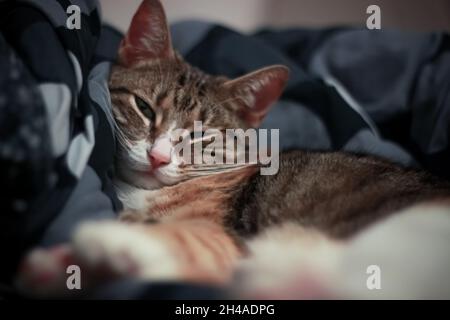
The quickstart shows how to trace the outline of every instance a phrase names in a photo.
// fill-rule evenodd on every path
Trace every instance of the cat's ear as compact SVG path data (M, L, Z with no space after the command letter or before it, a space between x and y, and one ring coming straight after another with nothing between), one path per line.
M281 65L276 65L261 69L236 79L225 82L223 85L231 94L235 98L240 102L238 113L247 124L251 127L258 127L261 123L264 117L268 112L271 106L281 95L289 77L289 69Z
M174 57L174 52L172 48L169 29L163 7L159 0L144 0L139 7L132 20L127 33L120 45L119 52L119 63L127 67L133 66L143 60L169 58Z

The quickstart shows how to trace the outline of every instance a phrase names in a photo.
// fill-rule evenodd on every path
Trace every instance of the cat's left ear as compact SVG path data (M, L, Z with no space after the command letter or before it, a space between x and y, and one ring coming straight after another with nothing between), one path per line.
M127 33L121 43L119 49L119 63L127 67L130 67L142 61L153 59L173 58L175 55L172 47L170 33L163 7L159 0L144 0L139 7L132 20Z
M245 122L251 127L258 127L274 102L280 97L287 82L289 77L289 69L281 65L276 65L261 69L236 79L225 82L223 85L231 94L235 98L240 102L238 113Z

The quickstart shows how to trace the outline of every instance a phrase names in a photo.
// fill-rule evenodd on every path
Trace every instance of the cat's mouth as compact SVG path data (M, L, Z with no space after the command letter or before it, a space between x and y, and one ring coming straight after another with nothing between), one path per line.
M139 186L151 189L174 185L180 182L179 177L173 176L165 173L165 167L162 167L154 169L151 168L147 170L133 170L133 176L139 176L139 180L138 182Z
M155 170L141 168L121 167L118 171L118 178L131 185L135 187L140 189L151 190L159 189L172 184L171 181L167 181L162 174L154 172Z

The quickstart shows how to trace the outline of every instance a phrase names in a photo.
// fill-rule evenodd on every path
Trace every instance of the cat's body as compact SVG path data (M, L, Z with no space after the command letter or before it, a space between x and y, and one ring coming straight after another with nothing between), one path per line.
M299 253L305 249L315 251L318 245L331 251L330 256L335 255L340 243L356 236L374 224L400 212L405 209L423 205L450 204L450 184L422 171L404 168L385 160L370 156L338 152L310 152L298 150L282 153L280 157L280 171L275 175L261 176L257 166L252 165L233 171L191 179L177 184L150 191L127 186L122 194L122 200L134 209L124 212L121 219L144 228L150 239L159 239L169 245L166 258L184 267L176 272L168 274L168 278L200 282L228 282L232 277L240 259L248 254L247 242L276 229L281 229L285 237L269 240L279 245L306 242L309 248L299 247ZM288 260L296 259L291 257L283 257ZM317 239L312 242L309 238Z
M450 197L450 184L422 171L402 168L388 161L371 156L339 152L322 152L292 151L281 154L279 173L273 176L254 175L242 189L232 206L233 212L229 221L233 229L244 235L254 235L265 228L288 221L297 223L303 226L316 229L334 238L346 238L354 235L376 221L406 207L428 201L438 201Z
M264 68L235 80L207 75L185 63L171 48L170 38L161 4L155 0L145 0L136 14L119 51L119 64L113 68L109 84L119 147L116 158L118 194L126 208L119 222L93 223L81 227L65 252L90 271L101 265L107 265L115 274L153 280L166 279L205 282L225 282L231 279L239 259L247 253L246 243L248 239L257 237L267 229L282 228L287 222L300 228L289 227L289 237L295 237L295 229L301 239L311 230L328 239L348 239L377 221L402 209L425 202L437 202L450 198L450 185L423 172L404 168L374 157L335 152L292 151L281 154L279 170L275 175L261 176L258 165L252 164L238 166L231 170L219 165L213 167L177 162L172 153L173 144L168 138L175 128L192 129L194 120L202 121L205 127L219 129L257 127L273 102L279 97L288 78L288 69L282 66ZM38 257L29 257L28 263L35 266ZM56 263L61 263L61 259L53 257Z
M260 176L257 166L251 166L229 173L224 173L190 180L150 192L142 189L136 189L123 195L123 202L135 204L138 210L130 212L123 217L133 222L158 221L204 218L224 226L232 235L242 239L255 236L265 229L288 222L296 223L304 227L318 230L330 237L340 239L350 237L354 235L376 221L410 206L428 202L438 202L450 198L450 184L427 173L419 170L403 168L388 161L371 156L339 152L314 152L297 150L280 154L280 171L275 175Z

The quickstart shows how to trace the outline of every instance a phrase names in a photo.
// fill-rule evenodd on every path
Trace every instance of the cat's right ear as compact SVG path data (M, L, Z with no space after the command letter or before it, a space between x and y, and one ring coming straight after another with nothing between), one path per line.
M233 97L240 101L239 106L237 111L240 117L251 127L258 127L274 102L280 97L289 78L289 69L281 65L275 65L260 69L236 79L225 82L223 86Z
M118 56L119 56L119 63L127 67L131 67L142 61L153 59L161 59L174 57L174 52L172 48L169 29L163 7L159 0L144 0L139 7L132 20L127 33L120 45Z

